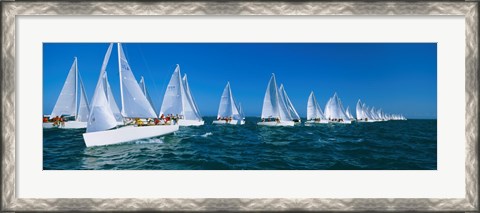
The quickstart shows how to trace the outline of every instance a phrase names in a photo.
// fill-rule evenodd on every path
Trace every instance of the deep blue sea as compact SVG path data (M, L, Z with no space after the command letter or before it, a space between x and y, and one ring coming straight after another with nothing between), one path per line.
M248 117L244 126L212 125L213 117L204 117L205 125L198 127L180 127L179 131L169 135L114 145L86 148L82 136L85 130L43 129L43 169L48 170L437 170L437 120L415 120L376 122L375 123L329 124L314 126L276 127L256 126L260 118Z

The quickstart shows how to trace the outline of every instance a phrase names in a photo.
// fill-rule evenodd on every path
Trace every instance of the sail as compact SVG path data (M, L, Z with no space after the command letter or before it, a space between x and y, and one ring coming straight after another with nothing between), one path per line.
M88 116L90 113L90 108L88 102L88 98L87 98L84 86L82 79L79 74L80 92L80 100L78 112L76 119L76 121L83 122L87 122L88 120Z
M313 91L312 91L308 99L307 106L307 120L320 119L325 119L325 117L317 101Z
M139 85L143 93L146 97L152 108L154 108L153 102L149 94L147 89L146 88L146 84L143 76L141 76L141 78L139 82Z
M278 92L282 95L288 110L290 115L292 119L300 120L300 117L295 109L286 92L284 88L283 84L281 84L279 90L281 92Z
M348 105L345 111L346 116L350 119L354 119L350 111L349 107Z
M228 82L227 84L223 91L220 102L219 107L217 118L230 117L233 115L232 104L230 94L230 85Z
M307 120L312 120L316 118L318 118L316 112L316 100L313 91L312 91L309 96L307 104Z
M325 116L330 119L338 119L349 120L344 111L343 106L340 99L339 98L336 93L335 93L333 97L329 99L325 108Z
M239 103L238 108L241 118L241 119L245 119L245 117L241 103Z
M356 105L356 118L359 120L364 120L366 117L364 113L362 104L361 100L358 100L357 104Z
M272 76L268 84L264 98L262 110L261 118L278 118L279 116L277 88L276 85L275 76L273 73Z
M174 115L183 115L183 98L182 98L185 94L183 87L183 82L182 84L180 69L179 65L177 65L172 75L168 85L163 99L161 108L160 112L160 116L163 115L167 116L171 114Z
M190 90L188 82L187 75L185 74L182 80L183 83L186 96L182 97L183 98L184 98L184 108L184 116L186 120L200 120L202 119L197 105Z
M104 59L100 74L99 79L97 83L91 105L91 109L87 124L87 128L86 132L93 132L106 130L115 127L117 124L117 122L112 111L107 95L108 88L105 82L108 82L106 72L106 66L110 57L111 51L114 44L110 44Z
M117 122L123 122L123 117L117 104L114 97L109 83L108 84L108 79L107 72L105 72L104 84L105 86L105 92L107 95L107 99L109 103L110 107L111 110Z
M157 117L154 110L144 94L143 93L129 65L120 43L118 43L119 67L120 84L121 90L122 106L122 110L121 112L124 117L137 118L152 118Z
M77 99L77 58L75 58L65 81L62 89L51 114L49 119L59 116L66 115L71 116L75 116L77 109L76 105Z

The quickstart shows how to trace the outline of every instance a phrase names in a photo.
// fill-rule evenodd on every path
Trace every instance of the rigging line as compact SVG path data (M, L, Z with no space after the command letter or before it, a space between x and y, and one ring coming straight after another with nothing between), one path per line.
M137 48L140 53L142 59L146 67L149 77L150 81L153 82L153 86L155 91L159 91L156 84L155 78L154 78L149 65L148 64L144 55L139 46L137 46ZM160 105L162 104L160 99L160 95L157 95L159 96L155 96L158 98ZM160 108L158 108L158 111L160 111ZM144 84L146 83L145 81ZM154 105L153 107L155 108Z

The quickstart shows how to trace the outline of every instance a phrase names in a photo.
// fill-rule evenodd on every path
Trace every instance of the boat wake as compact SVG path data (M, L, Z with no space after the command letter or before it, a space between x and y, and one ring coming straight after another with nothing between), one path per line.
M133 143L138 144L143 144L158 143L164 143L164 141L160 138L148 138L146 139L138 140Z
M206 133L202 135L199 136L203 137L207 137L211 135L213 135L213 133L209 132Z

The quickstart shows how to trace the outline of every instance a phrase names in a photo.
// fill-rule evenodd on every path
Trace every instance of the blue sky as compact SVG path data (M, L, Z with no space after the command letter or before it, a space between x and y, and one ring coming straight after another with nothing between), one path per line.
M368 105L383 109L387 113L398 113L410 118L437 118L437 43L124 43L123 47L130 65L137 79L144 76L157 113L160 107L166 87L176 64L180 65L182 74L187 73L191 90L202 115L216 115L221 94L227 82L230 81L234 98L241 103L247 116L260 116L265 92L271 73L275 73L278 85L282 83L300 116L306 116L306 109L309 93L313 90L319 103L323 108L330 96L337 92L345 107L350 106L354 114L356 101L360 99ZM109 43L44 43L43 48L43 114L50 114L63 85L74 57L78 57L78 67L86 88L88 99L92 97L105 53ZM120 104L117 49L115 44L107 69L109 80L118 104Z

